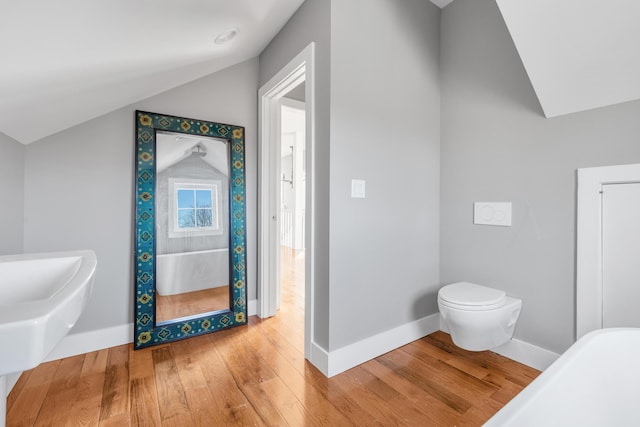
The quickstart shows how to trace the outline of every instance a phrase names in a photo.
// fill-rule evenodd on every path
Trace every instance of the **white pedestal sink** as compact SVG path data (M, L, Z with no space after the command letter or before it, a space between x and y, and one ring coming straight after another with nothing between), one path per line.
M84 309L91 294L97 261L94 251L80 251L0 256L0 427L5 427L6 419L7 375L31 369L39 365L75 324Z

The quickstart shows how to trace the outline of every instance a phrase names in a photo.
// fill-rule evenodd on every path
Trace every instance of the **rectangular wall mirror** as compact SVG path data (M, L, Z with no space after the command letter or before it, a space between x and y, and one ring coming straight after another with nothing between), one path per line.
M140 111L136 111L136 138L135 285L135 349L186 338L246 323L246 280L244 127Z

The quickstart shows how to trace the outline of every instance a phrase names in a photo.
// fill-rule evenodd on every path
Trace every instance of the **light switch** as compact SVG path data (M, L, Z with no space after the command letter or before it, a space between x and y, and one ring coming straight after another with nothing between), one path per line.
M483 225L510 226L512 225L512 203L508 202L476 202L474 205L474 224Z
M365 198L365 188L366 182L363 180L352 179L351 186L351 197L354 198Z

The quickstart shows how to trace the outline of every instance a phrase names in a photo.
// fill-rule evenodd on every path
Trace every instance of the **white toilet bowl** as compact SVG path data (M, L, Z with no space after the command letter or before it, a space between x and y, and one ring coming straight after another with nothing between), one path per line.
M455 344L464 349L474 351L483 351L499 346L511 339L522 307L522 300L506 296L506 292L467 282L460 282L445 286L438 291L438 305L442 319Z

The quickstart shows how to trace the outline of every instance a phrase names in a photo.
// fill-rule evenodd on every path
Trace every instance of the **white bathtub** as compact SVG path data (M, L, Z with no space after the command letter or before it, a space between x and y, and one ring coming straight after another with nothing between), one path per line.
M228 248L220 249L190 252L171 254L165 254L157 255L156 262L156 292L163 296L179 294L229 285L229 257Z
M555 362L484 425L487 426L542 426L546 427L553 426L640 426L640 410L637 405L640 401L640 329L634 328L599 329L586 335L580 339Z

